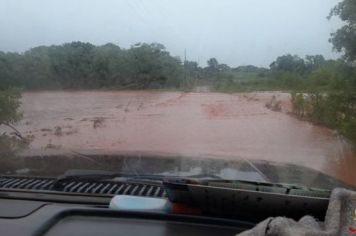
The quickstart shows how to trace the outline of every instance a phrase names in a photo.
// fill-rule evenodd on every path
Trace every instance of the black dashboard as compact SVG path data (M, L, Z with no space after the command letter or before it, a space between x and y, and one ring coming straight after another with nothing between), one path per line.
M8 176L0 176L0 235L98 235L102 236L111 235L207 235L235 235L241 232L254 227L256 223L275 214L287 216L297 219L306 214L311 214L323 221L329 198L325 195L330 193L316 189L301 189L290 186L282 186L265 183L236 182L232 183L221 181L209 182L209 186L201 185L183 184L179 182L164 182L136 180L111 180L72 178L66 178L60 179L48 177ZM112 198L118 195L125 195L167 199L177 202L175 198L180 198L180 203L187 199L208 214L196 216L177 214L116 210L109 209L109 204Z
M87 235L98 235L102 236L113 235L199 235L234 235L253 226L246 222L223 219L155 213L125 211L111 210L103 205L88 205L24 200L8 199L0 198L0 223L1 235Z

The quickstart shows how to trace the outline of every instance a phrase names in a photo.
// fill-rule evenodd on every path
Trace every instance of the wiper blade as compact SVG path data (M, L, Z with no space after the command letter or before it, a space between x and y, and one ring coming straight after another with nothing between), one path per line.
M130 180L140 180L141 182L144 180L150 180L150 182L155 181L162 181L165 176L153 175L139 175L110 171L103 170L81 169L72 169L67 171L62 175L57 177L57 178L53 184L53 188L56 190L59 190L63 188L67 182L74 181L97 181L102 180L119 181L126 182Z
M67 171L62 175L57 177L57 178L53 184L53 188L56 190L60 190L64 187L67 182L74 181L92 181L107 180L112 181L131 182L135 182L139 181L140 183L145 182L155 183L161 184L165 181L172 181L184 183L202 183L208 180L215 180L222 179L218 176L195 175L187 176L178 176L156 175L144 175L132 174L110 171L103 170L81 169L72 169Z
M172 175L168 175L146 174L143 175L139 174L135 174L116 172L112 171L87 169L72 169L67 171L61 176L57 177L57 181L64 180L72 180L95 179L110 179L118 177L124 177L132 179L151 179L162 180L165 178L170 179L174 179L178 181L182 180L182 181L186 180L197 179L202 180L206 179L211 180L217 180L222 178L214 175L201 175L203 174L195 175L182 176Z

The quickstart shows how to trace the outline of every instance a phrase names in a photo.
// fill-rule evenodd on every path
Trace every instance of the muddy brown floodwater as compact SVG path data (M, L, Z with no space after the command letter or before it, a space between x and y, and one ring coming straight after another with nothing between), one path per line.
M302 165L321 171L356 186L356 156L346 142L331 130L313 125L308 122L299 120L288 114L291 108L288 94L275 92L228 94L204 92L197 93L135 91L119 92L87 91L82 92L39 92L23 93L22 106L24 118L17 127L23 132L34 137L30 147L34 149L49 148L82 149L97 149L115 151L140 151L174 153L197 156L212 155L227 158L262 160L274 161ZM267 109L265 105L273 95L282 103L282 110L277 112Z

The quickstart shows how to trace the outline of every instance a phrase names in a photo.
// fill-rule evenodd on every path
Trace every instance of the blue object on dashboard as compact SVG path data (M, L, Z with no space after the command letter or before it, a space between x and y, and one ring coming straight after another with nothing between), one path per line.
M143 197L123 195L118 195L114 197L113 197L110 202L109 208L115 210L137 211L145 211L166 213L170 212L171 208L171 206L170 202L166 199L161 198Z

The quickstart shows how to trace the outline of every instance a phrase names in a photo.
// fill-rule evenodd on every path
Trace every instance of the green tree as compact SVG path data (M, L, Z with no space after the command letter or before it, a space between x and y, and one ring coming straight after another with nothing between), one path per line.
M270 64L270 69L273 71L288 72L292 72L300 74L303 74L305 71L305 63L303 59L296 55L286 54L288 55L279 56L275 61Z
M226 72L231 70L231 68L226 64L219 64L218 66L218 70L221 71Z
M199 67L197 62L191 61L186 60L185 62L184 60L184 67L186 75L194 79L200 78L201 68Z
M218 68L219 64L217 59L215 58L210 58L207 62L208 68L212 70L218 70Z
M309 73L321 67L325 64L326 60L325 59L322 55L307 55L305 58L305 66L308 73Z
M0 90L0 125L5 126L10 129L10 133L3 132L0 136L0 154L4 156L5 155L13 154L13 152L24 146L28 144L30 140L22 136L21 134L13 125L17 122L22 118L22 113L18 111L21 104L20 100L21 96L20 91L15 89Z
M162 44L155 43L151 44L139 43L131 47L127 52L127 68L129 72L131 87L143 89L151 87L162 87L179 86L182 81L183 70L181 62L178 58L173 57L167 52Z
M90 74L92 74L93 62L93 55L95 46L89 43L75 42L67 43L61 46L51 46L49 49L49 55L51 62L52 76L54 80L58 83L64 88L91 88L95 87L95 81L91 80Z
M207 67L205 69L205 75L207 78L211 78L216 79L218 75L219 69L219 64L216 58L210 58L207 62Z
M22 116L20 112L18 110L21 104L20 102L20 98L21 96L19 90L9 89L7 90L0 91L0 125L9 125L13 124L19 120L20 120Z
M163 45L156 43L148 44L142 43L136 44L128 49L122 49L117 45L110 43L100 46L95 46L89 43L77 42L72 42L54 46L42 46L33 48L21 54L0 52L0 89L11 87L22 87L26 89L77 89L114 88L134 88L141 89L157 87L177 87L182 85L181 80L183 72L183 66L179 58L172 57L165 49Z
M334 33L332 33L329 41L333 44L334 48L336 51L344 53L344 57L347 61L352 62L356 61L356 0L344 0L337 5L330 11L329 19L334 16L338 16L345 24L339 29Z

